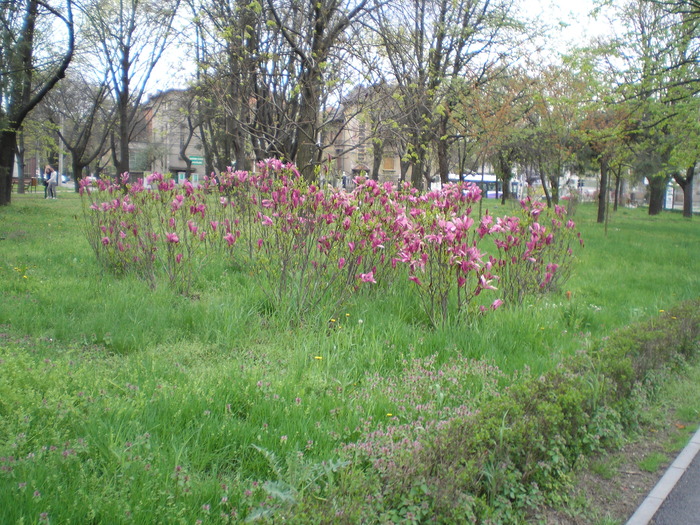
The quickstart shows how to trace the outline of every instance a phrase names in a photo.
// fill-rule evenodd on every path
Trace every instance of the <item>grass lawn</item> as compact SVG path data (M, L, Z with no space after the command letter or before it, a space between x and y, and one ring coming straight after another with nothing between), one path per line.
M219 523L265 515L280 506L289 508L309 494L322 500L340 475L351 476L354 468L383 468L353 461L359 451L378 461L407 446L405 440L476 411L514 382L555 369L565 357L594 346L618 328L662 314L681 302L699 297L700 226L673 213L650 218L643 209L622 209L612 215L607 232L595 222L595 208L582 204L574 217L585 241L571 279L560 292L457 325L430 328L408 281L362 295L339 311L308 316L303 323L290 323L245 269L220 261L203 268L192 295L185 297L160 284L153 289L133 276L116 277L100 268L85 238L80 197L65 188L53 202L39 194L13 195L12 205L0 211L0 522L103 523Z

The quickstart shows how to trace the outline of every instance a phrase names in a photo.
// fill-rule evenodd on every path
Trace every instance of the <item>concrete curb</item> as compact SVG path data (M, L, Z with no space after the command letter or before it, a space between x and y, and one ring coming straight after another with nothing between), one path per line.
M681 452L649 494L627 522L626 525L648 525L666 498L685 472L693 460L700 450L700 427L691 439L688 444Z

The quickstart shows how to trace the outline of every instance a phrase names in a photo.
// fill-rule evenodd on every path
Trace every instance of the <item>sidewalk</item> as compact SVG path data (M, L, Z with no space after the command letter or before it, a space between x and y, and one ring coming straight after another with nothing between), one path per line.
M626 525L700 525L700 453L700 429L698 429L688 444L679 455L637 510L628 521Z

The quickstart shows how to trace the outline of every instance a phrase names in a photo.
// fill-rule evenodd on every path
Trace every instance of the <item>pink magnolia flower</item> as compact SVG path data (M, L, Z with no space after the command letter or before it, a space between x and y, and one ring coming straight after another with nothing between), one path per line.
M106 246L110 244L110 239L106 236L101 239L102 244Z
M479 283L481 288L483 289L492 290L496 290L496 287L491 284L491 279L487 279L483 274L479 278L480 283Z
M345 258L341 257L338 262L338 268L341 269L345 266L346 260Z
M171 204L171 208L173 212L179 210L183 204L184 200L184 199L183 195L176 195Z
M174 244L179 243L179 238L176 233L172 232L174 233L168 233L166 234L166 238L167 242L172 243Z
M176 256L175 261L176 259L176 263L180 263L182 259L183 255L182 253L178 253Z
M409 276L409 280L413 281L415 283L419 286L422 286L422 282L420 280L417 276Z
M227 233L224 237L224 239L227 243L229 247L233 245L236 241L235 237L230 233Z
M490 308L493 310L496 310L504 304L504 303L501 299L497 299L491 304Z
M374 277L374 273L375 272L371 271L370 272L361 274L360 275L359 277L362 282L372 283L376 283L376 281Z

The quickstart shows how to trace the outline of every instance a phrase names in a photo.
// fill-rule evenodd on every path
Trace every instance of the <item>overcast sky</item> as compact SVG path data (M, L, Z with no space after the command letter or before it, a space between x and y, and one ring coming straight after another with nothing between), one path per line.
M561 22L561 31L558 38L552 34L552 39L557 41L557 47L577 45L585 45L592 38L606 34L609 30L611 24L602 14L595 19L589 16L595 7L594 0L523 0L523 8L526 15L557 27Z
M611 24L601 15L596 21L588 16L595 6L595 0L514 0L525 16L561 30L552 32L551 37L547 39L547 46L562 52L573 46L582 46L587 44L591 38L605 34ZM182 53L173 49L165 55L155 71L150 83L150 92L155 92L173 87L185 87L184 78L191 78L193 67L189 61L183 59Z

